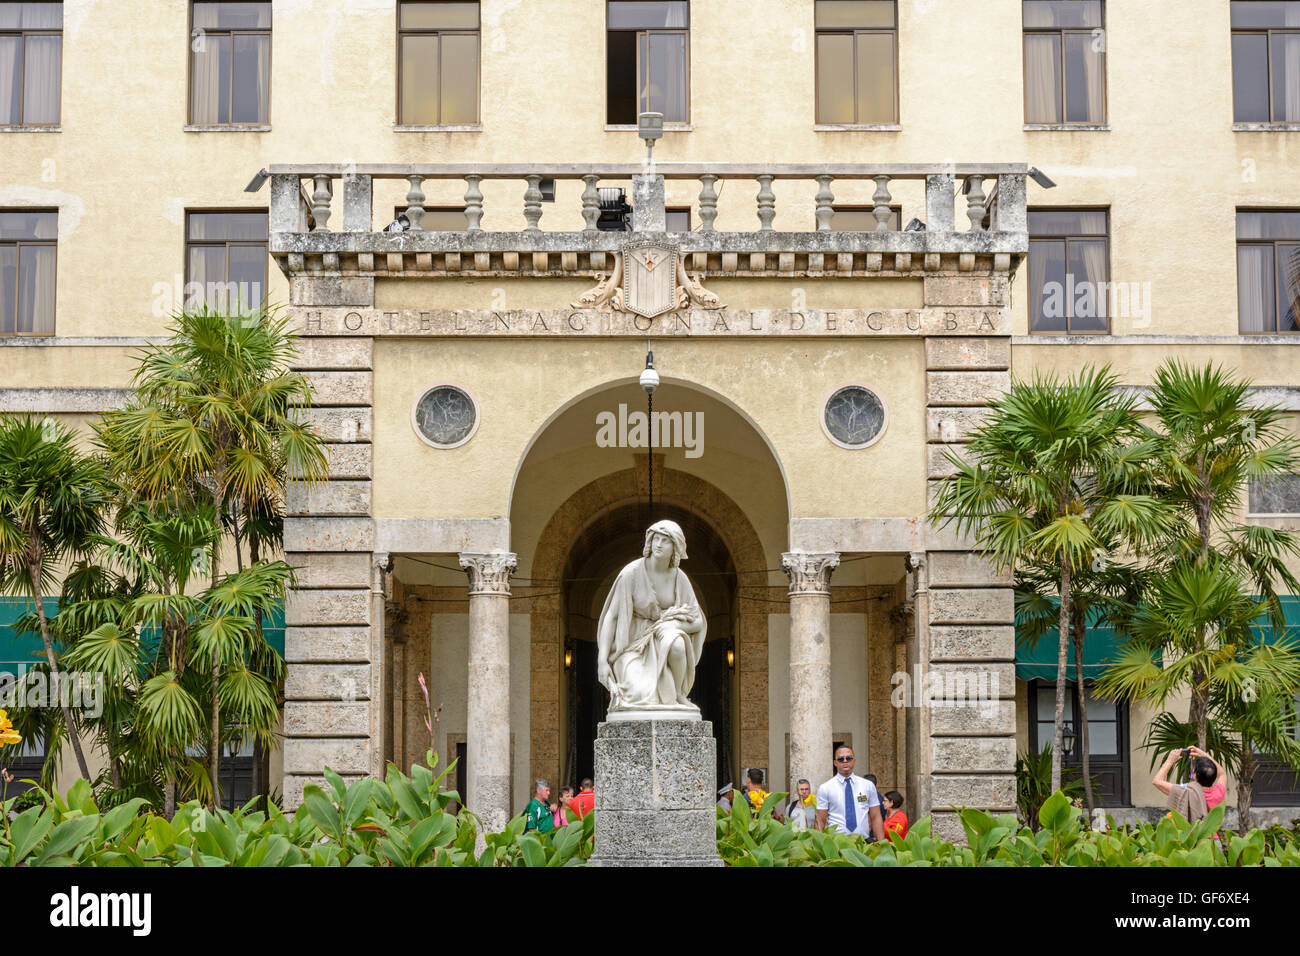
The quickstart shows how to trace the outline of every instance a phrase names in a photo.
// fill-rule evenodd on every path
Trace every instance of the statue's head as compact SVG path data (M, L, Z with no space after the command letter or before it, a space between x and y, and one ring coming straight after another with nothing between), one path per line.
M643 557L650 557L652 550L652 546L655 536L659 535L665 538L671 543L672 549L670 560L670 567L678 568L681 560L687 558L685 538L683 531L677 523L670 520L661 520L649 527L646 532L645 541L643 549Z

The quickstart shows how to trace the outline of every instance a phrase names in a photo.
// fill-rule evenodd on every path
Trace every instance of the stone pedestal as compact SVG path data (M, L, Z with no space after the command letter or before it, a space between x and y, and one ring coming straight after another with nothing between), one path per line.
M596 807L594 849L590 866L722 866L716 847L716 746L710 722L678 720L622 720L600 724L594 747Z

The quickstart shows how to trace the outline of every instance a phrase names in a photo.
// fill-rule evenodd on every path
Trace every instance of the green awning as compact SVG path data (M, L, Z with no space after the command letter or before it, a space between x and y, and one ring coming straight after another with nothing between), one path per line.
M22 664L31 665L44 660L43 645L39 635L16 632L13 624L24 614L34 607L28 597L0 596L0 671L13 672L15 665ZM284 616L283 605L279 604L263 625L264 634L267 640L280 656L284 656ZM47 615L52 616L58 612L58 598L46 597L44 602Z
M1269 624L1266 615L1261 615L1252 629L1256 634L1261 644L1272 644L1285 634L1293 642L1300 642L1300 596L1294 595L1282 595L1280 598L1287 627L1280 633Z
M1056 680L1058 655L1057 633L1053 631L1043 635L1031 649L1018 639L1016 653L1016 678L1022 680L1039 679ZM1098 679L1107 665L1117 654L1124 642L1124 636L1108 627L1088 627L1084 642L1083 674L1085 679ZM1075 658L1072 640L1067 652L1067 677L1072 680L1075 675Z

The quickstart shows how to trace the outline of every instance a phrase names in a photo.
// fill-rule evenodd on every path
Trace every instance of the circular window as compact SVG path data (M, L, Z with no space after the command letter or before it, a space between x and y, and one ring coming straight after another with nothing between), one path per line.
M425 392L414 406L412 415L413 425L420 438L428 444L437 448L453 448L465 443L473 436L478 424L478 416L475 403L466 391L453 385L446 384L436 386Z
M887 412L883 402L875 392L863 385L847 385L838 388L830 395L825 404L822 417L823 428L829 438L836 444L846 448L855 449L868 447L878 440L885 430L887 419Z

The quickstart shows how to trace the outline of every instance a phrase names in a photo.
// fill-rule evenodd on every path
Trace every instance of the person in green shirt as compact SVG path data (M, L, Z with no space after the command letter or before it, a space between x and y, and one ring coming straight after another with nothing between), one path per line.
M526 823L524 832L535 831L546 834L554 828L553 810L547 802L549 798L551 789L547 780L540 779L535 782L535 793L525 810Z

